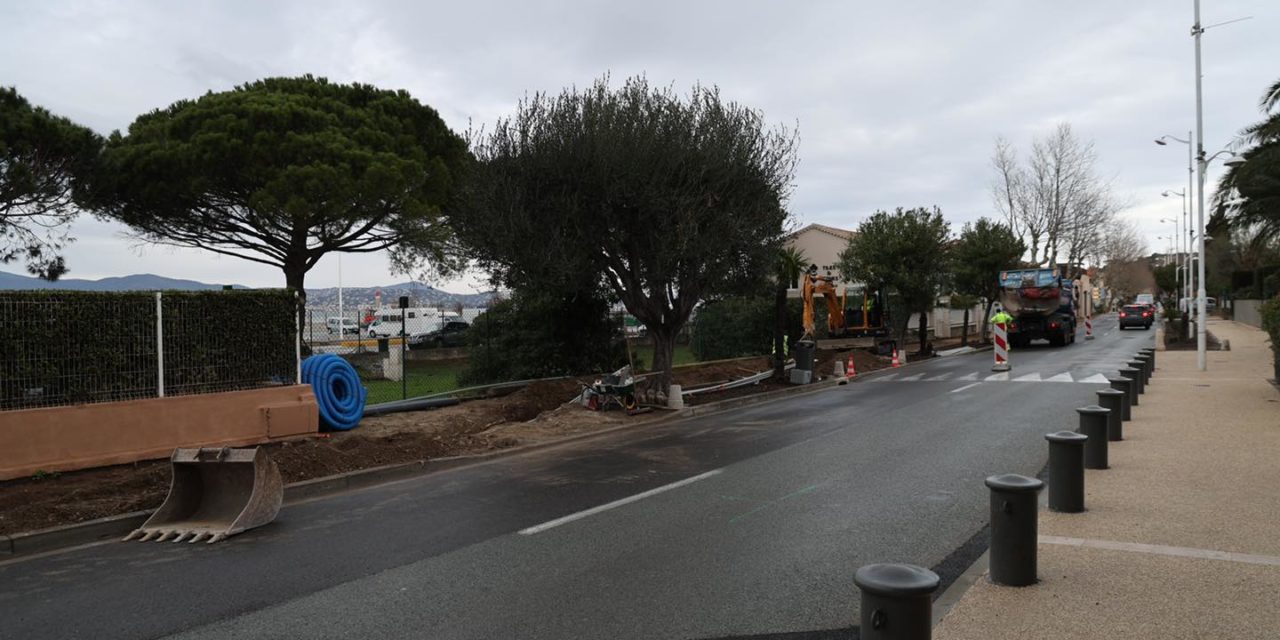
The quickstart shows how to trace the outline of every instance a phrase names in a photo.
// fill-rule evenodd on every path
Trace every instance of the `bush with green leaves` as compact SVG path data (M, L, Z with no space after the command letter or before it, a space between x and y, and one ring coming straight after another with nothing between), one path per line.
M613 321L609 302L600 295L588 292L561 295L543 292L517 292L510 298L494 303L473 322L468 332L468 367L460 377L460 383L470 385L566 375L573 375L615 370L627 361L620 323Z
M1280 296L1276 296L1264 303L1260 308L1261 316L1261 328L1266 331L1270 339L1271 347L1277 354L1280 358Z
M693 354L699 360L712 360L769 354L772 350L772 342L776 308L774 302L769 296L755 296L729 297L704 303L696 312L690 342Z
M159 385L155 293L145 292L0 291L0 343L0 409L98 402L156 396ZM285 290L252 291L163 292L161 300L166 395L224 391L293 382L296 376L296 296Z

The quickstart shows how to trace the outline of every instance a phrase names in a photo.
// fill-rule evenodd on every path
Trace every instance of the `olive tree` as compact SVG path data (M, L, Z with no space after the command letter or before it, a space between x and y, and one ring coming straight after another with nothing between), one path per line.
M588 278L605 288L645 325L653 341L652 369L661 373L660 385L670 380L674 340L703 298L757 289L773 271L788 215L785 206L794 178L796 138L784 129L767 127L761 113L722 99L717 89L696 85L687 96L651 85L643 78L630 78L615 90L606 77L583 89L569 88L556 95L538 94L521 101L514 114L473 135L474 174L455 212L454 226L476 260L510 287L553 288Z

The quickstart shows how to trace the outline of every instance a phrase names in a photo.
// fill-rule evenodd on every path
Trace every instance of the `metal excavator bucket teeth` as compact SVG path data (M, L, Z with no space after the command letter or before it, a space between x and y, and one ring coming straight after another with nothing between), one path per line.
M141 527L129 534L124 540L190 542L213 543L244 531L270 523L277 515L283 500L283 483L277 467L262 448L220 448L176 449L172 456L172 481L169 493L164 502Z

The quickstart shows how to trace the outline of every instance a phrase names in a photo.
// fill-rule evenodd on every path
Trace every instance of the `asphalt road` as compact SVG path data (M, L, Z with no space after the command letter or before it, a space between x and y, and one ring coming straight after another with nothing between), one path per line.
M1095 403L1098 375L1112 375L1134 351L1151 343L1152 332L1118 331L1113 316L1094 323L1098 339L1058 349L1034 346L1012 353L1012 375L991 377L989 352L939 359L805 396L568 445L287 507L274 524L215 545L108 543L0 565L0 638L300 637L525 638L789 638L846 636L859 615L853 571L870 562L900 561L934 567L985 526L987 506L984 477L1002 471L1036 475L1048 457L1043 433L1076 427L1075 407Z

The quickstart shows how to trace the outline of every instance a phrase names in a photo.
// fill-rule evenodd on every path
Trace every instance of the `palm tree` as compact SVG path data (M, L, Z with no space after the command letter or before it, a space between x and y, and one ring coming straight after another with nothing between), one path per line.
M780 379L784 376L786 353L784 342L788 327L787 308L787 289L797 287L800 274L808 267L808 259L803 251L792 246L780 249L777 258L775 276L776 281L774 342L775 376Z
M1220 180L1214 206L1226 214L1229 224L1240 227L1256 227L1264 241L1280 239L1280 80L1276 80L1264 93L1259 105L1265 119L1248 127L1241 132L1240 142L1251 146L1240 154L1243 162L1231 165Z

